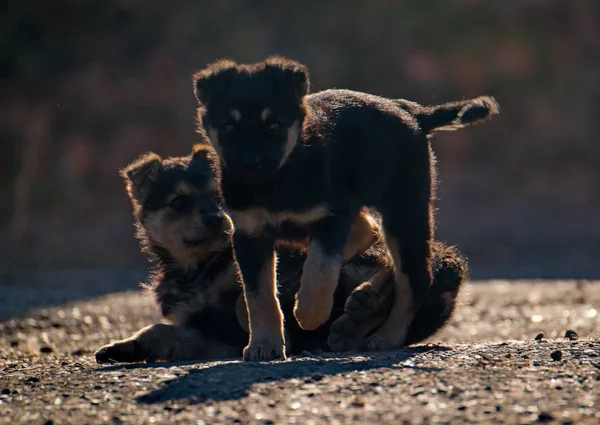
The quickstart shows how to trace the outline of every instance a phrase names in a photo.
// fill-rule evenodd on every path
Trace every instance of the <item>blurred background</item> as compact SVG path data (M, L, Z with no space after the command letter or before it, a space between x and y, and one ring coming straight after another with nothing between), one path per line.
M18 270L126 269L146 267L133 236L130 206L117 170L149 149L164 156L188 154L195 139L191 72L223 56L242 62L257 61L272 53L287 55L309 65L313 91L335 87L352 89L429 104L488 94L497 97L503 113L487 124L452 133L440 133L431 141L439 161L439 200L437 204L437 238L456 244L469 257L473 278L551 277L600 278L600 15L598 0L443 1L421 0L340 0L294 3L271 0L168 1L103 0L6 1L0 20L0 186L0 269L5 279Z

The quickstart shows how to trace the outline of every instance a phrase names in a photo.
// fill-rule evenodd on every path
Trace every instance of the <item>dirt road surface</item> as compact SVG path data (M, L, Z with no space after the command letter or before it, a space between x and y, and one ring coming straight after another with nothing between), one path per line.
M135 330L160 319L152 301L135 288L135 277L127 277L126 291L114 282L123 278L119 273L88 274L75 284L61 274L50 276L53 284L40 286L11 276L0 285L0 423L46 425L77 424L316 424L458 424L485 423L524 424L548 423L567 424L599 424L600 416L600 281L499 281L473 282L464 288L454 320L427 344L385 353L311 354L286 361L260 364L242 363L239 359L207 363L116 365L97 365L92 354L101 345L130 335ZM564 337L566 330L573 330L580 336L573 340ZM533 339L542 331L545 335L541 342Z

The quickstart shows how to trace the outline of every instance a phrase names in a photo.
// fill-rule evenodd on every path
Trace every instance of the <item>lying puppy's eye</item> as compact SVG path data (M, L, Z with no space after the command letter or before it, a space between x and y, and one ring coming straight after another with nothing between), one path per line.
M177 198L173 199L169 205L172 209L178 212L183 212L189 210L193 203L193 199L189 196L178 196Z
M273 121L267 124L267 132L271 134L276 134L282 131L283 127L284 127L282 123L278 121Z

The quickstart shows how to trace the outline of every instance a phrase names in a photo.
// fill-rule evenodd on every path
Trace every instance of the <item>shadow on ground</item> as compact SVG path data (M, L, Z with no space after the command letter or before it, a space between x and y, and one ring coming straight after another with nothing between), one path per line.
M425 351L446 351L451 349L443 346L422 346L413 348L407 348L386 353L378 353L377 357L369 357L369 352L363 357L357 357L355 352L352 357L342 357L338 354L329 353L326 358L318 358L302 357L289 361L265 363L257 363L234 361L226 363L210 364L189 370L186 375L165 381L160 388L136 398L137 403L152 404L186 399L189 403L201 403L209 399L217 401L235 400L245 397L253 385L273 381L293 379L302 379L303 383L319 382L326 376L340 375L348 372L365 371L382 368L398 369L409 368L432 372L438 371L438 368L423 368L413 365L399 365L398 363L407 361L416 355ZM97 372L115 371L127 369L164 368L191 363L164 363L119 365L100 368Z
M147 270L141 269L102 269L92 270L86 269L84 270L52 270L3 273L0 279L0 320L6 320L12 317L26 314L30 309L59 305L70 301L87 299L112 293L138 289L147 276Z

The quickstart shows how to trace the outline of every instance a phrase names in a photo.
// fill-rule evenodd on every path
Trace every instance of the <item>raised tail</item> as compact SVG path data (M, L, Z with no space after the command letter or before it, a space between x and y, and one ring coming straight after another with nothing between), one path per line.
M427 134L442 130L447 131L452 131L473 124L484 121L490 117L499 113L499 105L493 97L487 96L483 96L468 100L451 102L438 105L424 106L414 102L401 99L394 99L395 103L415 116L423 132Z

